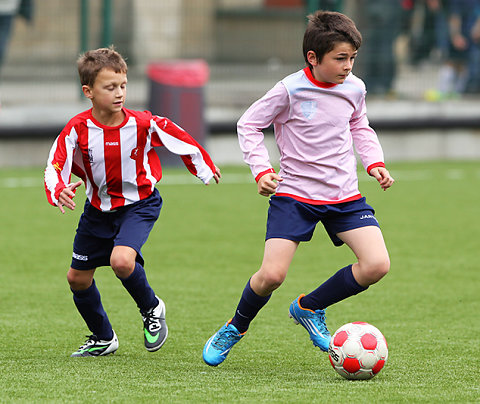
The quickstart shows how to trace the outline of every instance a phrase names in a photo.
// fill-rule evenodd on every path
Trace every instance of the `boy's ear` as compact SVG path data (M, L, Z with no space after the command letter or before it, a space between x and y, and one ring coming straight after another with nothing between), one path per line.
M310 51L307 52L307 59L310 64L310 65L315 66L318 64L318 60L315 52L310 50Z
M93 97L91 87L87 85L82 85L82 91L85 97L91 99Z

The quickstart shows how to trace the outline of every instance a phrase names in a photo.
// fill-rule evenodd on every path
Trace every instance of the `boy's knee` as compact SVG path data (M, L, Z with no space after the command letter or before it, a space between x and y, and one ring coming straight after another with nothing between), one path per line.
M123 278L127 278L133 271L135 267L135 260L132 261L130 257L120 254L112 255L110 260L110 264L114 272L118 277Z
M389 260L385 260L385 261L378 263L376 267L375 272L379 280L385 276L389 271L390 267L390 262Z
M365 272L366 275L369 279L371 283L376 283L381 279L389 272L390 266L390 261L388 257L383 259L379 259L368 264L368 266Z
M89 288L92 284L93 277L88 273L83 271L75 270L71 268L70 269L67 274L67 280L72 290L85 290Z
M272 272L265 272L267 273L263 273L262 278L265 289L271 290L272 291L276 289L281 286L285 279L285 277L282 273Z

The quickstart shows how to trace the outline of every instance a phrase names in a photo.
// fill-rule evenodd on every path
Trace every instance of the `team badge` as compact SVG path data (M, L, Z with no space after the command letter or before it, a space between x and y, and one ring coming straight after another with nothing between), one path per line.
M136 148L132 149L130 156L131 159L136 160L138 159L139 149L137 146Z
M315 113L316 109L317 109L317 105L316 101L305 101L301 103L301 109L303 116L307 119L311 119Z

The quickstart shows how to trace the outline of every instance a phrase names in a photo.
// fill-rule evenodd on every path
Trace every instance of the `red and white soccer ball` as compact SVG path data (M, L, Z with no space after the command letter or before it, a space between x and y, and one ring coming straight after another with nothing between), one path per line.
M344 325L338 329L332 337L329 348L329 359L333 367L339 374L348 379L369 379L375 376L384 366L388 356L388 348L386 340L382 333L378 329L372 325L364 322L353 322Z

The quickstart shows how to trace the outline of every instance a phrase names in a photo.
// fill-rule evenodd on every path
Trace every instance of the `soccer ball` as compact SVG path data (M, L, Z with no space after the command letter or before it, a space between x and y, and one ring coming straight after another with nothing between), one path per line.
M369 379L375 376L384 366L388 356L388 348L386 340L382 333L374 326L365 322L353 322L344 325L337 330L332 337L329 347L329 360L333 367L339 374L348 379Z

